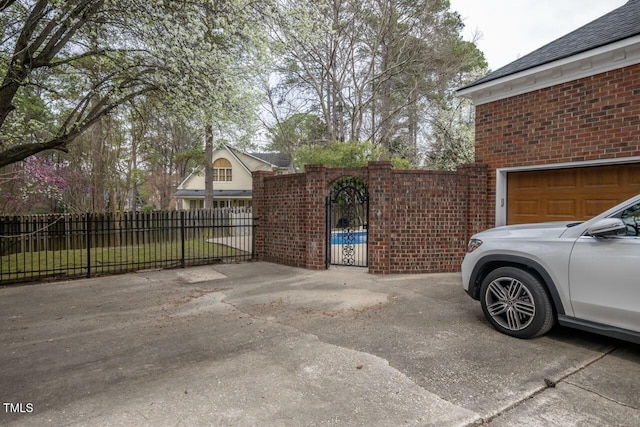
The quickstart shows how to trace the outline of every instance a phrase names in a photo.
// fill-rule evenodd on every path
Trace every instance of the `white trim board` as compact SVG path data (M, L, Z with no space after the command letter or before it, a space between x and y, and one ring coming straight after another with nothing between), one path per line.
M640 36L635 36L630 38L608 45L512 74L458 91L458 95L473 101L475 106L542 89L575 80L622 68L640 63Z

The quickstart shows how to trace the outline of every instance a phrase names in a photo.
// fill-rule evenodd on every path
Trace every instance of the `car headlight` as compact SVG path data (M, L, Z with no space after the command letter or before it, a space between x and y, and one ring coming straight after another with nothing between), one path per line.
M483 241L478 239L471 239L468 244L467 249L467 253L472 253L482 245Z

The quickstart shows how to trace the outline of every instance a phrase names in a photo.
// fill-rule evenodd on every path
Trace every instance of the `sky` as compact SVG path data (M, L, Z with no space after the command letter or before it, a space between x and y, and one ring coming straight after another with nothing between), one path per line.
M625 4L628 0L450 0L450 9L459 12L465 24L463 34L464 40L473 40L474 34L479 37L476 44L484 54L489 64L489 68L493 71L519 58Z

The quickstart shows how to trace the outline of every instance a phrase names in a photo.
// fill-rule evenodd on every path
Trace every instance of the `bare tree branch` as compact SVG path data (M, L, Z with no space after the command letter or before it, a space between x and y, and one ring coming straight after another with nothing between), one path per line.
M0 168L22 160L28 157L43 151L54 149L67 152L67 145L84 132L100 119L106 116L114 109L120 105L129 101L152 90L152 87L144 87L115 101L109 101L103 98L92 109L87 112L85 117L68 128L63 127L63 132L57 136L43 143L29 143L17 145L0 152ZM83 104L82 112L86 110L86 104Z
M13 4L16 0L0 0L0 12L1 12L6 9Z

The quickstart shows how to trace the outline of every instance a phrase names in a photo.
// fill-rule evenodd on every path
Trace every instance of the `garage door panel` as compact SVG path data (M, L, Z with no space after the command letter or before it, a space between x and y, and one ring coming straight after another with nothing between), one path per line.
M581 174L583 181L583 186L586 188L595 188L612 187L616 188L624 184L624 170L611 170L607 169L605 170L599 170Z
M554 171L554 173L545 176L546 185L547 189L551 190L556 189L572 189L576 188L577 184L577 175L571 170L562 170L560 171Z
M567 220L585 220L623 201L632 196L640 193L640 164L614 165L519 172L509 173L507 177L507 224Z
M614 206L620 202L618 199L609 198L607 199L592 199L584 200L584 212L587 217L592 217Z
M541 187L541 176L533 174L526 174L515 177L518 181L517 185L518 189L525 190L529 190L536 189Z
M640 165L633 165L628 168L626 177L627 181L627 184L632 187L636 188L636 192L640 192Z
M548 200L547 203L546 215L551 218L555 220L561 220L567 217L573 216L576 209L576 200L568 200Z
M530 218L534 219L538 216L539 212L539 200L519 200L514 203L512 208L515 214L520 217L526 218Z

